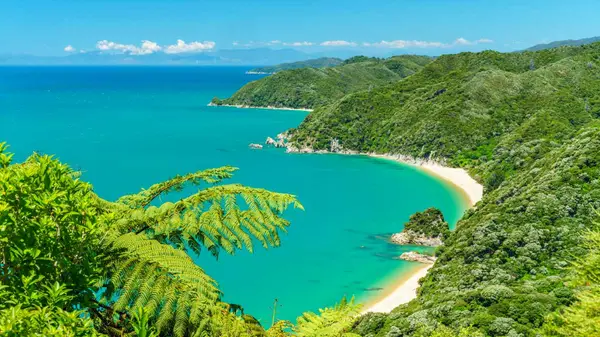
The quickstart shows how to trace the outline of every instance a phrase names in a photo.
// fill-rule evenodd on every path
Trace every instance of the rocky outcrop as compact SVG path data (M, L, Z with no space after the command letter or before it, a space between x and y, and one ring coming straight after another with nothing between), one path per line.
M250 146L249 147L252 149L261 149L264 147L260 144L252 143L248 145Z
M431 264L435 263L436 259L436 257L427 255L412 251L408 252L406 252L399 256L398 260L399 259L407 261L424 263Z
M401 245L407 245L409 244L425 246L435 247L439 246L443 244L442 238L438 236L434 237L431 237L408 230L398 233L392 235L391 240L393 243Z
M288 137L287 133L281 133L276 136L276 140L268 136L264 144L268 145L273 146L277 148L287 148L289 143L288 142Z

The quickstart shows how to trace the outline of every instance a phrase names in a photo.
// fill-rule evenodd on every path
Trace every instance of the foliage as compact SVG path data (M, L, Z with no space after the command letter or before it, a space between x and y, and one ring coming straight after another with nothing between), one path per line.
M438 251L438 260L423 281L417 299L396 309L389 315L360 317L355 331L363 335L380 336L415 336L431 334L442 325L457 334L467 327L487 336L535 336L550 314L572 304L575 298L573 289L564 284L569 278L569 262L587 252L581 244L584 231L591 226L594 210L600 206L600 96L600 43L578 47L564 47L544 51L504 54L491 51L441 56L413 75L395 83L351 94L313 111L293 133L292 142L317 149L327 149L331 140L336 138L345 149L361 152L394 153L425 159L432 159L468 169L486 188L485 198L463 217Z
M314 108L334 101L350 93L365 90L370 90L378 86L395 82L420 70L431 58L423 56L403 55L384 60L374 59L369 59L359 62L346 62L340 66L317 69L313 68L306 68L286 70L247 84L238 91L230 98L222 100L215 98L212 103L218 105L224 104L229 105L265 106L296 108Z
M176 177L135 194L122 197L116 202L108 202L94 194L91 186L78 179L79 174L50 156L35 154L22 163L12 164L5 145L0 144L0 252L2 260L0 274L0 330L3 334L30 335L42 331L47 335L84 336L100 333L117 336L137 331L138 335L188 336L262 336L265 332L255 319L247 315L237 316L228 304L220 303L221 294L214 280L192 261L190 254L209 253L216 256L222 251L231 254L240 249L252 251L256 242L267 248L279 246L279 234L290 224L280 216L289 205L302 207L293 196L234 184L221 184L222 180L230 177L235 169L230 167L208 170ZM158 198L189 185L206 185L197 192L175 202L158 203Z
M536 51L553 48L565 46L579 46L596 42L600 42L600 37L590 37L592 38L587 38L575 40L567 40L555 41L548 43L535 45L525 50L529 51Z
M583 257L578 259L574 264L575 278L570 282L579 289L576 295L577 300L572 306L565 309L559 313L551 315L543 328L544 333L548 336L575 337L595 337L600 336L600 276L598 272L600 269L600 228L598 223L595 228L587 233L584 246L588 249L588 253Z
M341 302L330 308L320 309L320 315L310 312L305 313L297 319L297 323L293 330L293 335L300 337L311 337L315 336L328 337L351 337L355 335L349 332L359 312L361 306L354 303L354 297L348 301L344 297Z
M248 72L261 73L266 73L271 74L282 71L286 70L304 68L320 68L331 67L339 65L344 61L341 59L337 58L321 57L323 58L312 59L304 61L300 61L288 63L279 64L274 66L268 66L257 68L252 69Z
M404 226L404 231L409 231L429 237L446 237L449 233L449 225L444 219L442 212L436 208L432 207L421 212L417 212L410 216L409 221Z

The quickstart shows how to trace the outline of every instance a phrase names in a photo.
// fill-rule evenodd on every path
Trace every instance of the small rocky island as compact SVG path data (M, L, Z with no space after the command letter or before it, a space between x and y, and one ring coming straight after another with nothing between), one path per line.
M436 208L429 208L424 211L413 214L405 225L403 231L392 235L391 240L394 243L402 245L406 245L410 244L434 247L442 245L444 239L449 233L449 228L448 224L444 219L442 212Z

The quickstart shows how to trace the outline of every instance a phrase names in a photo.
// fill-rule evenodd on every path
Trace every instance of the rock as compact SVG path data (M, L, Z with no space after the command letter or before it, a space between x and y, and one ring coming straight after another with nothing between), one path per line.
M263 147L262 145L254 143L250 143L252 144L249 144L249 147L252 149L262 149Z
M436 260L436 258L432 256L422 254L412 251L408 252L406 252L402 254L399 258L399 259L407 261L425 263L429 264L433 264Z
M274 147L278 148L282 148L286 147L286 143L285 142L286 138L280 134L277 136L278 140L276 140L270 137L267 137L265 144L274 146Z
M268 136L265 142L265 144L270 145L275 145L276 143L276 142L273 138L269 137Z
M424 235L420 235L412 231L402 231L404 232L397 233L392 235L391 240L394 244L406 245L411 244L418 245L435 247L439 246L443 244L441 237L428 237Z
M343 149L338 139L336 138L335 138L330 141L330 151L334 153L344 152L343 151Z

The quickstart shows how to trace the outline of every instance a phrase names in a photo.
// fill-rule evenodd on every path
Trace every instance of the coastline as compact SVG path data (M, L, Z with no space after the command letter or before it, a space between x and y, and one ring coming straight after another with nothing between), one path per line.
M413 166L419 168L428 173L439 178L453 186L466 200L470 209L472 207L483 198L483 186L470 176L466 170L459 168L454 168L446 166L434 161L427 161L417 160L399 155L367 153L367 156L389 160Z
M298 111L311 112L314 110L312 109L300 109L292 108L278 107L270 106L260 107L256 106L240 105L232 105L224 104L218 105L220 104L214 104L211 102L206 106L227 107L239 108L248 109L262 109L275 110L279 110Z
M377 158L393 161L413 166L448 183L463 196L468 205L468 208L472 208L475 204L481 200L483 196L483 186L470 176L466 170L458 168L450 168L432 160L425 161L400 155L384 154L366 153L367 156ZM429 270L435 264L424 264L421 267L402 277L394 286L394 290L389 294L378 300L374 304L368 305L361 313L375 312L388 313L398 306L409 302L416 297L420 279L426 276Z
M296 153L334 154L351 155L362 155L385 160L389 160L411 166L421 170L430 175L440 179L459 192L463 199L467 204L467 208L471 208L483 198L483 186L470 176L466 170L459 168L454 168L446 166L433 160L424 160L402 155L369 153L361 153L353 151L343 150L338 152L322 151L315 151L309 148L298 149L289 145L287 152ZM408 273L399 276L393 286L393 290L372 303L366 303L365 308L361 311L361 315L370 312L388 313L398 306L409 302L416 297L420 279L425 277L434 264L425 264L414 262L422 265Z
M388 294L368 305L361 312L362 315L370 312L379 313L388 313L398 306L409 302L413 299L417 297L417 290L419 286L419 280L426 275L429 269L433 267L433 264L423 264L410 273L406 274L393 285L393 290Z

